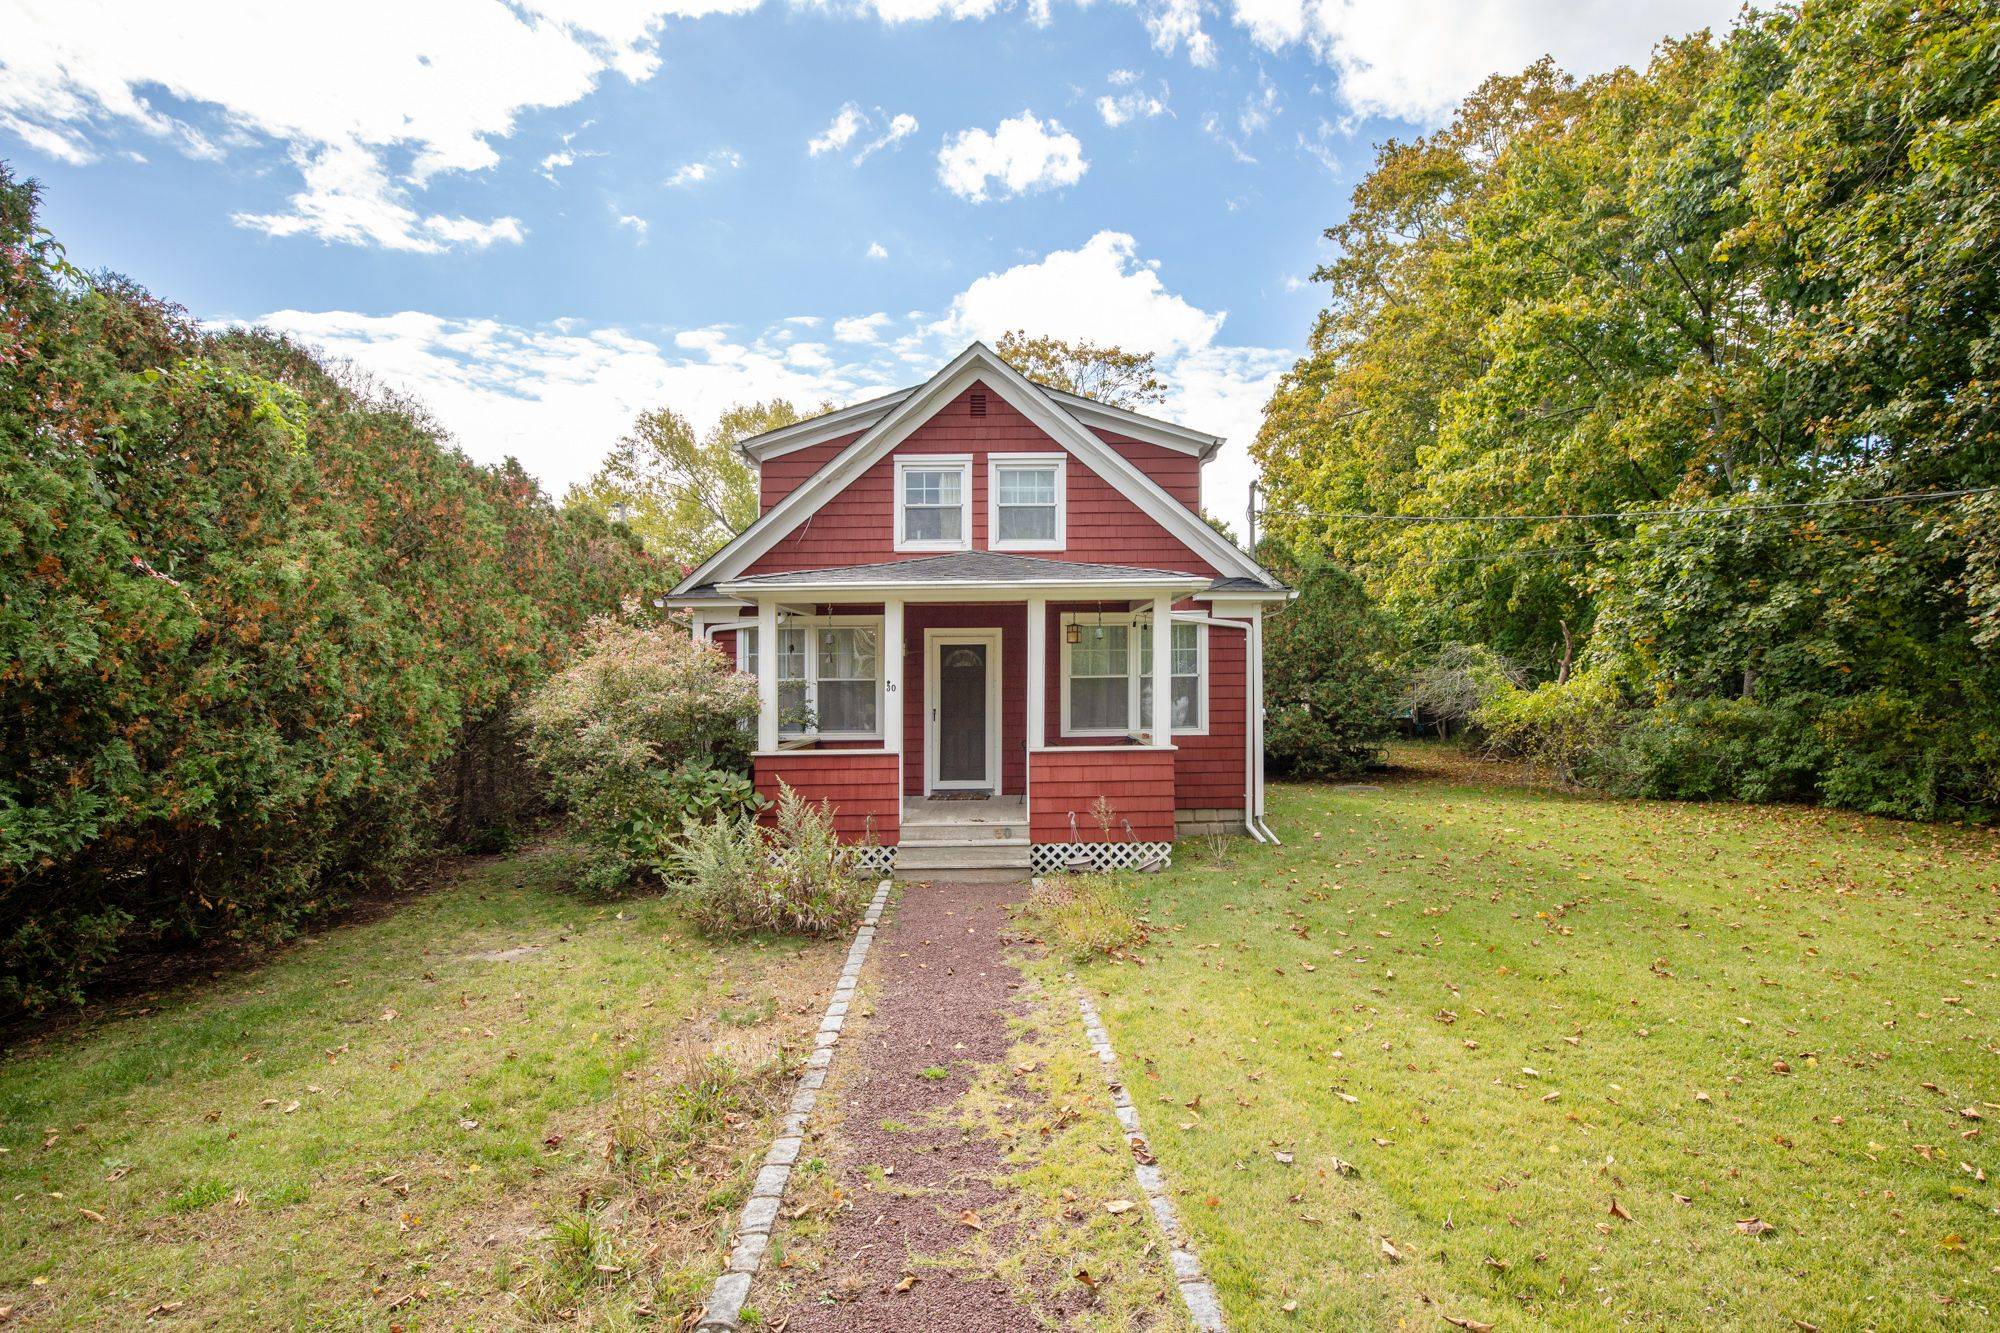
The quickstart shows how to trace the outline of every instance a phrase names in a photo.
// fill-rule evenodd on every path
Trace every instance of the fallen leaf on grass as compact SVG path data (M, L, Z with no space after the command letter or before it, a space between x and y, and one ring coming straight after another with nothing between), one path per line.
M1631 1215L1614 1197L1610 1200L1609 1211L1610 1215L1624 1221L1631 1221Z
M1472 1333L1490 1333L1494 1326L1488 1323L1469 1318L1447 1315L1441 1316L1446 1323Z
M1115 1199L1104 1203L1105 1212L1115 1215L1119 1215L1129 1211L1135 1206L1132 1201L1125 1199Z
M1741 1233L1753 1237L1760 1236L1776 1229L1773 1225L1754 1218L1736 1220L1735 1227Z
M1076 1281L1094 1291L1098 1286L1098 1281L1088 1270L1080 1269L1073 1275Z
M1392 1263L1399 1263L1403 1261L1403 1254L1386 1237L1380 1239L1380 1253Z
M983 1222L975 1211L969 1208L961 1211L959 1218L961 1225L976 1231L983 1231L984 1227Z
M898 1293L906 1293L911 1290L919 1279L916 1275L907 1275L896 1283L893 1289Z

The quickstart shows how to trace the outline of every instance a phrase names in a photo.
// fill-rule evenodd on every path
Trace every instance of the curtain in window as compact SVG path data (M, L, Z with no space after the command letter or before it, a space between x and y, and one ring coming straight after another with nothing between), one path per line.
M938 542L963 540L962 473L959 469L924 470L910 469L903 473L904 495L904 541L909 542Z
M1073 730L1129 730L1130 678L1129 627L1124 625L1085 625L1080 642L1071 648L1070 725Z
M781 650L777 660L778 696L781 734L796 735L805 732L809 709L809 698L807 688L807 630L791 628L779 630Z
M1172 627L1171 667L1172 675L1171 726L1175 729L1199 729L1203 724L1200 712L1200 625L1176 622ZM1149 625L1139 629L1144 637L1141 647L1140 714L1137 725L1142 728L1151 726L1152 643Z
M1002 467L997 474L998 540L1005 542L1022 541L1054 541L1057 532L1056 473L1054 467Z
M818 630L818 722L821 732L873 732L877 726L877 634L873 629L839 628Z

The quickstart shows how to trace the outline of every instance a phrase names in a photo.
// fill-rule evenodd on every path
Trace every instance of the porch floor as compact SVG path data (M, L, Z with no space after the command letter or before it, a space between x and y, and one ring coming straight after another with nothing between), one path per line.
M1024 824L1026 820L1025 798L1019 795L986 796L981 799L922 797L905 797L902 820L905 825L920 823L978 825L997 824Z

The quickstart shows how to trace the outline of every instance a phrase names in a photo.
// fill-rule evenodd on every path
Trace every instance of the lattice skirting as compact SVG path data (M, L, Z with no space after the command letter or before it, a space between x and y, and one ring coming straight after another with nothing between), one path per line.
M1101 871L1132 869L1158 858L1161 869L1171 868L1172 843L1161 841L1147 842L1036 843L1031 850L1031 866L1035 874L1045 874L1070 869Z
M897 846L865 845L852 848L855 867L872 875L887 875L893 873L896 864Z

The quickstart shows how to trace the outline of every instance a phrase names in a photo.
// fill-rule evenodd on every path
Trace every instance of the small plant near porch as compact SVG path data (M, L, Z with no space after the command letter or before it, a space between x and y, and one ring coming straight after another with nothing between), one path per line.
M691 920L705 931L723 936L768 931L818 936L845 930L859 919L867 904L867 887L853 850L839 841L830 805L808 801L788 785L782 785L773 826L745 818L729 818L705 825L688 825L674 865L682 882L682 903Z

